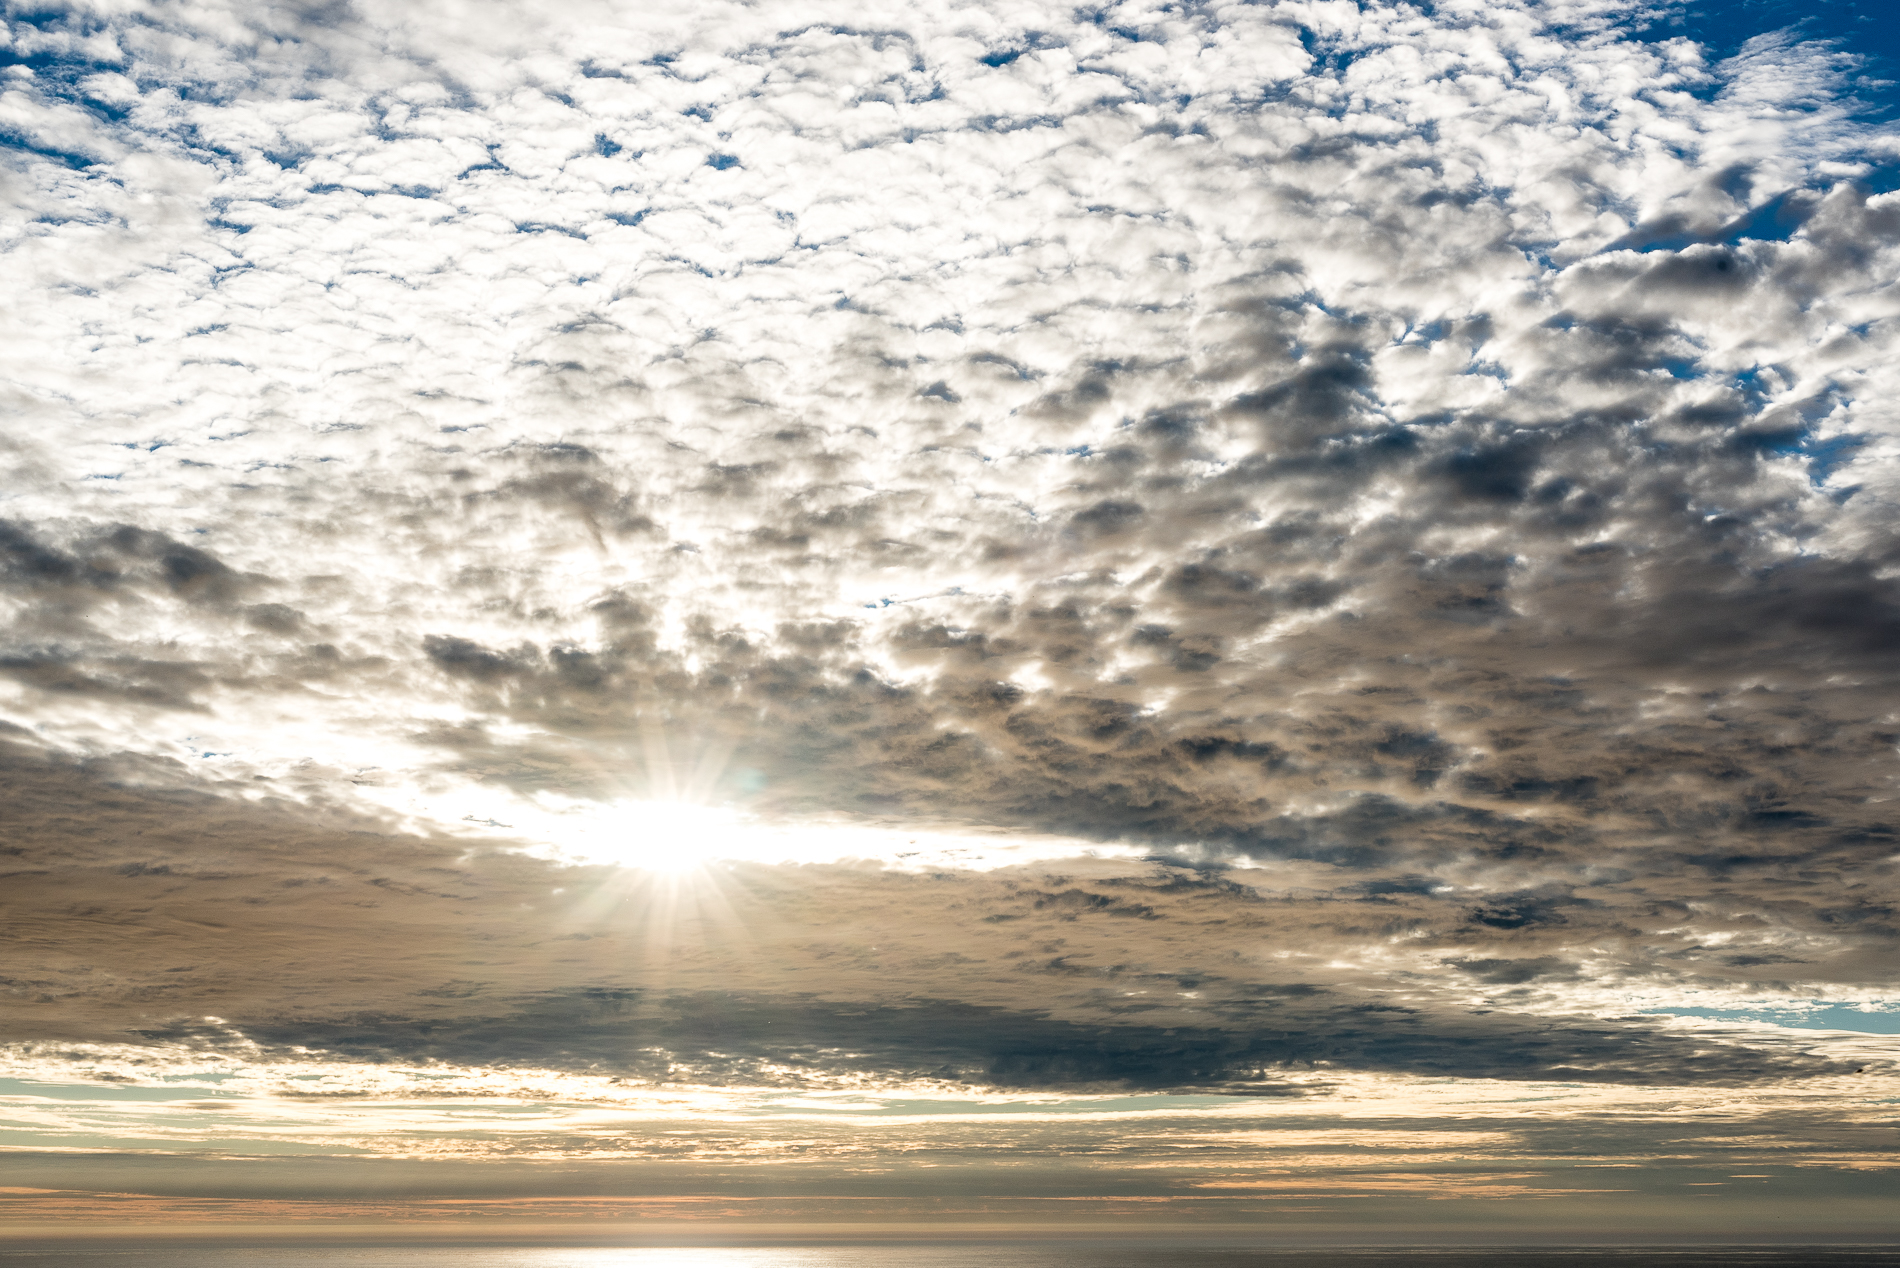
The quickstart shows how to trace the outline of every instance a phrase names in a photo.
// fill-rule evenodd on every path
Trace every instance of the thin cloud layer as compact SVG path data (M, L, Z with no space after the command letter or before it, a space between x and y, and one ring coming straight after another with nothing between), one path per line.
M75 5L9 13L4 71L9 308L0 565L13 1039L375 1066L425 1062L715 1086L909 1085L1324 1097L1314 1078L1417 1076L1760 1088L1884 1071L1864 1040L1645 1013L1822 999L1879 1009L1895 996L1896 428L1897 140L1856 113L1852 52L1770 32L1721 63L1622 4L832 7L800 4L671 7Z

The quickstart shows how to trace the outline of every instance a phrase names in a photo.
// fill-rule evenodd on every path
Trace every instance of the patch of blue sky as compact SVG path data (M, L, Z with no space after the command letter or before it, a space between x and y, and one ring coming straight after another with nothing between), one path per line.
M1327 73L1336 76L1343 75L1357 58L1359 54L1357 50L1345 46L1336 38L1330 39L1311 29L1302 28L1299 37L1303 48L1312 60L1314 73Z
M1800 439L1772 443L1765 446L1765 451L1781 455L1801 457L1808 462L1810 482L1816 487L1825 484L1835 469L1852 458L1856 450L1866 443L1867 437L1853 434L1838 435L1824 440L1813 440L1810 433L1804 433Z
M1878 118L1889 119L1900 114L1900 20L1896 20L1891 0L1831 0L1817 5L1810 0L1691 0L1644 34L1651 36L1687 36L1703 46L1712 62L1734 56L1750 38L1783 30L1800 40L1822 40L1863 60L1854 80L1854 92Z
M75 150L62 149L56 146L37 144L31 137L8 129L0 128L0 150L9 150L51 161L74 171L82 171L101 161L97 155Z
M1776 367L1753 366L1734 375L1734 384L1748 402L1751 408L1759 411L1768 401L1773 384L1764 384L1761 377L1765 368L1781 377L1786 378Z
M1634 231L1616 245L1641 252L1676 251L1701 243L1738 245L1745 240L1764 241L1788 241L1819 204L1812 194L1787 191L1754 208L1712 233L1650 232Z
M1781 1005L1746 1008L1672 1007L1644 1009L1642 1013L1719 1020L1765 1023L1792 1029L1849 1031L1873 1034L1900 1034L1900 1005L1887 1003L1866 1006L1811 1000L1794 1001Z
M105 59L74 55L67 46L15 45L0 48L0 67L24 67L32 71L41 82L67 87L92 74L122 71L126 65L122 59Z
M1787 241L1806 220L1815 205L1810 202L1783 194L1756 208L1729 227L1722 240L1731 244L1746 239L1760 241Z

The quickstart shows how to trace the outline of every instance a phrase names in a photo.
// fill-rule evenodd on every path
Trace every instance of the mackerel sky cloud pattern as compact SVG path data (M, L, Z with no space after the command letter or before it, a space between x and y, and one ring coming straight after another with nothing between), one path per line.
M563 1105L676 1085L708 1098L775 1095L1234 1096L1324 1117L1439 1080L1555 1081L1636 1124L1660 1088L1723 1088L1754 1139L1852 1130L1890 1088L1895 1018L1900 487L1900 136L1865 103L1879 87L1851 47L1780 30L1719 57L1653 12L1623 3L796 4L10 5L0 100L7 200L0 562L8 1070L48 1086L226 1075L282 1108L297 1077L380 1098L392 1069L433 1068L490 1097L516 1072ZM35 1121L33 1147L122 1139L72 1117ZM605 1157L589 1127L534 1155ZM519 1152L503 1126L458 1157Z

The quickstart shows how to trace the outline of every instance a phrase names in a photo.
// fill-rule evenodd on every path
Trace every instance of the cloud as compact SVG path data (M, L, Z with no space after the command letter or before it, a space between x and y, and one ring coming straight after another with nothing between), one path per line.
M934 1081L951 1088L1325 1098L1312 1080L1411 1076L1765 1090L1886 1069L1857 1039L1712 1020L1769 999L1861 1004L1894 994L1895 323L1900 220L1891 131L1857 113L1842 53L1786 35L1755 38L1725 62L1618 5L1414 9L1320 3L1062 12L951 4L405 8L68 5L10 18L4 75L8 259L29 300L9 307L0 571L9 917L27 945L5 982L20 1038L383 1069L406 1063L780 1089Z
M1524 890L1478 902L1429 880L1364 881L1365 868L1307 864L1301 872L1236 875L1103 858L972 871L896 871L875 866L729 865L690 879L556 863L409 836L272 792L182 788L160 768L98 765L89 770L20 759L9 772L20 810L9 869L22 882L10 927L49 954L14 966L5 987L32 1033L92 1043L183 1044L206 1059L323 1060L584 1072L666 1084L825 1086L831 1079L944 1080L973 1087L1192 1088L1266 1096L1305 1095L1304 1077L1364 1071L1644 1084L1742 1085L1863 1068L1866 1058L1764 1030L1706 1029L1628 1014L1633 993L1667 1004L1704 992L1817 975L1813 961L1734 955L1747 941L1715 930L1758 922L1745 903L1699 915L1653 896ZM1841 961L1836 982L1885 944L1858 929L1820 944Z

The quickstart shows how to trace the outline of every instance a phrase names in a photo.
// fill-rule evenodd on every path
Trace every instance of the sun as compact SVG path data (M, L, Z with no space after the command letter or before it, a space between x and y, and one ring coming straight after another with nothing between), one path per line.
M567 862L621 867L659 875L679 877L696 872L716 861L757 857L761 837L771 833L747 822L739 812L725 807L681 801L651 800L586 801L544 795L533 800L541 812L522 834L545 844L553 855Z
M1146 857L1148 845L1080 840L1063 836L967 827L864 821L841 816L792 820L772 820L741 808L685 797L588 799L543 791L523 796L506 790L466 786L445 792L384 800L427 826L566 865L604 866L661 877L687 879L721 863L819 865L849 862L917 872L947 867L978 871L1058 859Z

